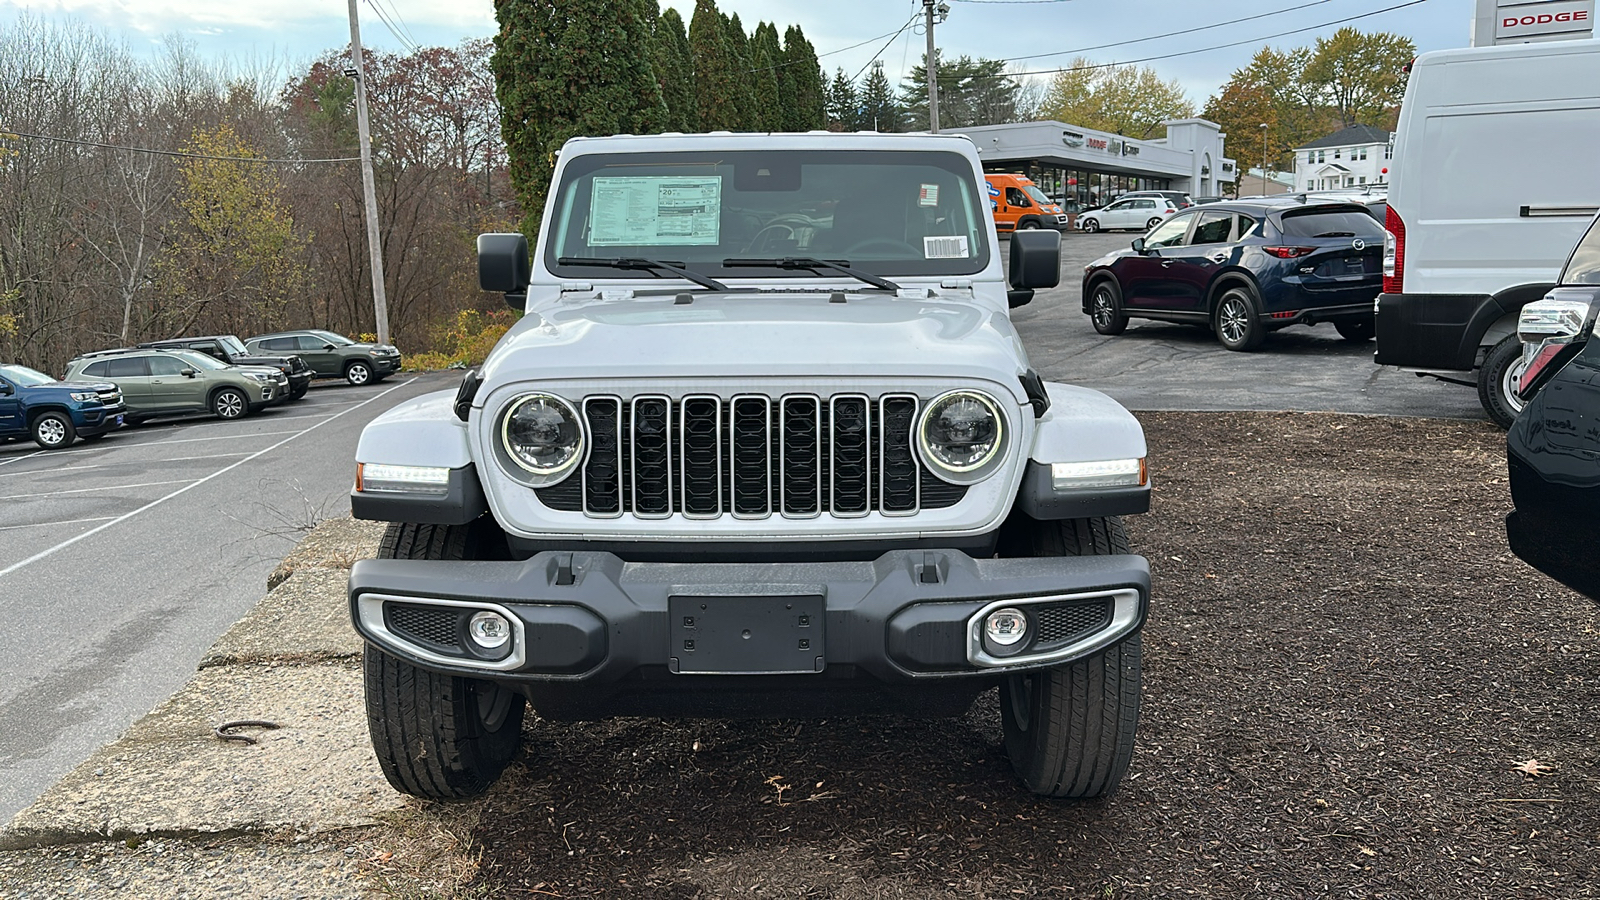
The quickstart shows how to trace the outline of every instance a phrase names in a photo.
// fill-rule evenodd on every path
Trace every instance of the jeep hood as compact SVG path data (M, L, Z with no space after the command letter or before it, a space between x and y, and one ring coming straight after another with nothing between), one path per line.
M620 300L561 300L529 313L500 343L481 369L487 385L556 378L564 380L672 377L743 379L783 376L893 378L921 376L985 379L1017 388L1017 377L1026 367L1024 349L1008 317L970 302L865 295L822 292L799 294L741 292L726 294L690 294L691 302L680 303L671 295Z

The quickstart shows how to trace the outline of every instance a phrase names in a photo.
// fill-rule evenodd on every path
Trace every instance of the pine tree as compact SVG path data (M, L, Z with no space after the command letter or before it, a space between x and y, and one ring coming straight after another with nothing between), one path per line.
M666 130L690 132L698 131L699 124L696 112L692 62L683 20L677 10L669 7L660 15L655 29L654 64L668 113Z
M759 131L764 129L756 95L752 71L755 67L751 61L748 37L745 33L738 15L735 13L724 18L726 39L734 66L733 84L735 91L735 100L739 113L740 131Z
M826 127L825 96L825 77L817 60L814 48L804 36L799 26L795 25L786 30L784 38L784 61L793 81L792 101L787 108L787 127L793 131L819 130Z
M496 14L499 25L491 67L494 72L512 183L525 214L522 231L532 237L538 232L556 154L567 139L577 136L659 132L669 117L649 54L638 53L636 47L650 47L650 28L641 18L640 0L566 0L559 5L545 0L496 0Z
M900 111L891 86L880 65L873 65L861 88L862 121L860 127L881 132L899 132L903 127Z
M699 131L738 130L741 126L734 82L735 76L733 57L728 47L722 18L713 0L697 0L688 35L694 78L694 87Z
M795 106L796 84L794 75L795 67L789 64L787 56L780 42L776 25L771 23L763 23L758 28L758 36L761 36L763 26L767 31L761 39L773 61L774 66L773 73L777 88L777 118L772 130L794 131L795 118L791 113Z
M782 61L782 53L775 27L763 22L759 24L751 37L749 47L752 66L751 78L755 95L760 130L772 132L784 130L786 123L781 99L777 65Z
M843 69L839 67L829 86L827 100L828 130L838 132L851 132L860 130L860 107L855 86L846 75Z

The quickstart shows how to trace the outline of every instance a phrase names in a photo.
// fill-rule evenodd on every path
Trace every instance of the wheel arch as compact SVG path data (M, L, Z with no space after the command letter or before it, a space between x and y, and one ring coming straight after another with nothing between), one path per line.
M1262 294L1255 279L1246 269L1232 268L1223 271L1214 276L1207 289L1205 304L1208 317L1215 314L1217 302L1223 293L1235 286L1243 287L1259 300Z
M1092 293L1101 283L1109 281L1115 285L1120 294L1121 288L1120 282L1112 271L1108 269L1100 269L1088 274L1084 284L1082 294L1082 311L1087 314L1092 311L1091 306Z
M64 404L57 401L47 401L40 404L30 404L25 411L25 422L30 429L34 422L41 416L49 412L58 412L66 416L69 422L73 421L72 410Z

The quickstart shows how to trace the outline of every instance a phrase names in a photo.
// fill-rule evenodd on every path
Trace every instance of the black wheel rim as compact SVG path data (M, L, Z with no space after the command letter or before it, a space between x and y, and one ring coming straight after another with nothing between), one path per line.
M1109 290L1103 286L1095 292L1093 304L1093 320L1096 325L1103 328L1109 327L1114 315L1114 310Z
M1232 344L1241 343L1249 327L1248 311L1243 301L1235 297L1229 297L1224 300L1218 312L1218 329L1224 340Z

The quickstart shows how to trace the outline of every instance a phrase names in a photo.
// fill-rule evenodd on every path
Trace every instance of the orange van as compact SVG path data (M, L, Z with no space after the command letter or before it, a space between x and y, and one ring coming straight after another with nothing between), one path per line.
M1043 228L1065 232L1069 230L1069 218L1062 208L1049 198L1028 177L1007 173L985 174L987 187L997 231L1003 233L1019 230Z

